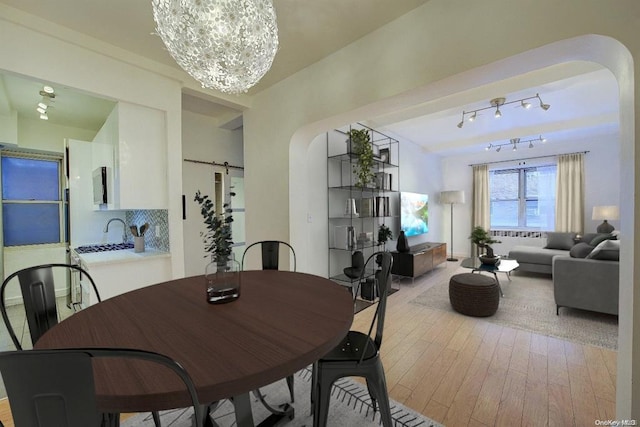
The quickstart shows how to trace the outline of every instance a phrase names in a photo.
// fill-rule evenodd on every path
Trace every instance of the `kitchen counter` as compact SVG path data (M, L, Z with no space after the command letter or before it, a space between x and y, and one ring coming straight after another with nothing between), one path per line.
M107 299L143 287L166 281L171 279L171 253L148 248L143 252L137 253L132 249L113 250L100 252L94 252L77 254L81 265L91 276L95 282L102 300ZM87 305L94 303L89 296L85 299Z
M145 252L135 253L133 249L129 249L109 251L78 254L83 263L88 266L92 266L105 264L124 263L148 260L162 257L169 258L171 254L169 252L159 251L148 247Z

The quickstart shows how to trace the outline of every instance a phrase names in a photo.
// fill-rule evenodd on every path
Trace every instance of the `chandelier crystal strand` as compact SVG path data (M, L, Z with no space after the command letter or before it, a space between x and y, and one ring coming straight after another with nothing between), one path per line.
M271 0L152 0L153 13L157 31L171 55L181 67L204 87L216 89L225 93L236 94L245 92L259 81L270 68L278 48L278 33L275 10Z

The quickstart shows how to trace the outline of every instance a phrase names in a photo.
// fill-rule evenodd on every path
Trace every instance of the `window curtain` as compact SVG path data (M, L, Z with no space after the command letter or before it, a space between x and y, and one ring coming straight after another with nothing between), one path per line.
M584 153L575 153L559 156L556 181L556 194L555 231L560 232L575 232L582 233L584 225L584 196L585 192L584 163Z
M487 230L490 228L490 206L489 183L489 177L488 166L486 165L473 165L473 198L472 202L473 222L472 227L480 226Z

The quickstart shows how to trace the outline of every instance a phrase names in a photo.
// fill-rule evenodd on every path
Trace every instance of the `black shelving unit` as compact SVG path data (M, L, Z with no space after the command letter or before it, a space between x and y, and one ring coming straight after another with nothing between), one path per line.
M357 250L362 251L365 259L374 252L386 249L377 242L379 225L384 224L391 229L394 239L398 235L400 227L399 174L399 141L362 124L355 124L341 129L336 129L327 133L327 163L329 255L328 277L344 286L354 288L358 279L350 279L343 273L343 269L350 266L352 253ZM367 129L374 151L374 164L372 170L375 174L374 182L363 188L356 186L357 179L354 170L359 155L348 152L348 132L352 129ZM352 233L348 233L351 226Z

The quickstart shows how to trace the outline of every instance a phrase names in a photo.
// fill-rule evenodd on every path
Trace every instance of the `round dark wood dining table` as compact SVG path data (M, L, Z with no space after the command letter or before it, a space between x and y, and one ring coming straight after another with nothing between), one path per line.
M189 277L152 285L111 298L77 313L52 328L37 341L35 349L87 347L113 347L142 349L165 354L182 364L194 381L200 402L206 403L244 394L292 374L317 360L339 343L349 330L353 319L353 303L351 295L345 288L325 278L304 273L267 270L241 272L241 296L236 301L216 305L207 303L204 276ZM117 413L154 411L190 406L183 383L166 369L146 362L105 359L94 362L98 408L104 412Z

